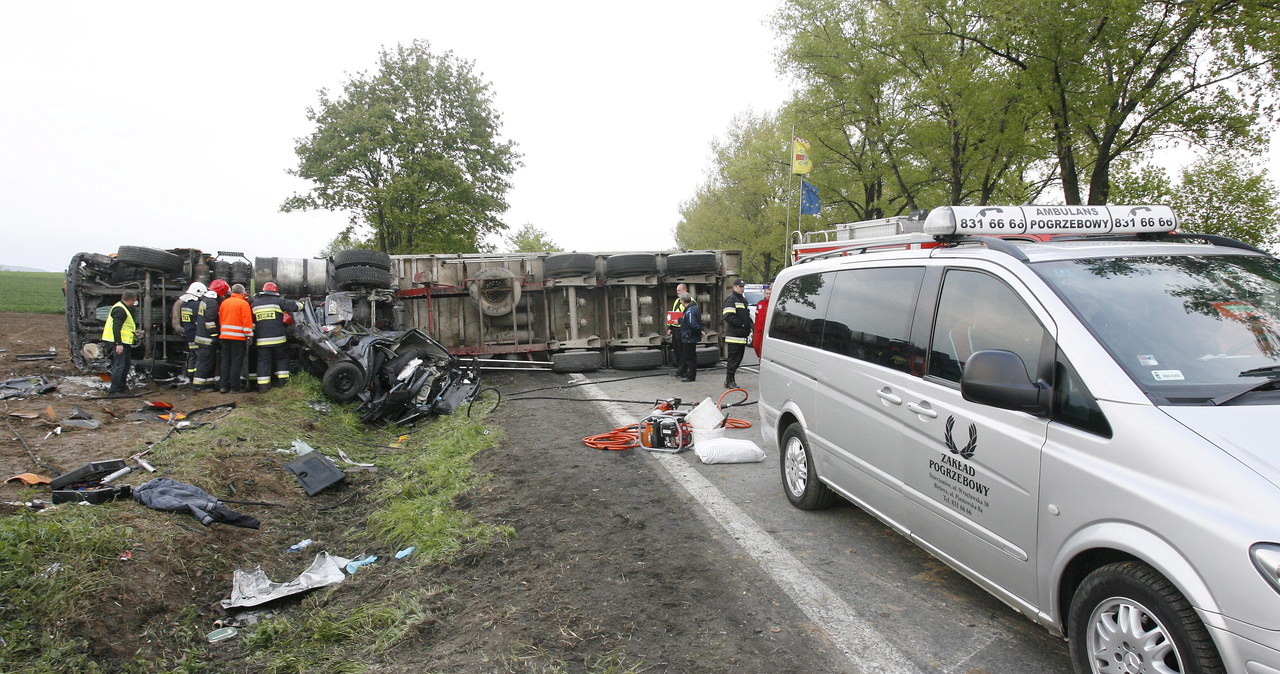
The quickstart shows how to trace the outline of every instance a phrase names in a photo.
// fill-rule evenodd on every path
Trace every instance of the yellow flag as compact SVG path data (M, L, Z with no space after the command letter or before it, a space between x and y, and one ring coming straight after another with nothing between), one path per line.
M810 142L798 137L793 137L793 159L792 164L793 174L806 174L810 172L812 168L812 163L808 156L808 152L810 148Z

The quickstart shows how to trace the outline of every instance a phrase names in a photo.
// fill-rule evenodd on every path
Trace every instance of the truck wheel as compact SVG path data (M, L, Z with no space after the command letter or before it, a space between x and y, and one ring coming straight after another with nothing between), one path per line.
M521 284L512 271L504 267L491 267L480 270L468 284L469 293L473 303L487 316L499 316L511 313L520 300Z
M715 253L707 252L687 252L668 255L666 259L666 274L671 275L707 273L714 273L718 271L718 265Z
M653 274L657 274L657 261L656 256L650 253L621 253L606 257L606 274L610 277L620 277Z
M388 271L372 267L362 266L349 266L335 271L334 280L338 287L344 290L348 290L359 287L390 288L392 279Z
M785 430L782 440L780 465L782 481L787 498L794 506L802 510L815 510L824 509L832 505L835 495L827 486L818 479L807 437L799 423L794 423Z
M123 245L118 248L117 260L121 262L145 269L154 270L169 273L180 273L183 269L183 259L179 256L170 252L153 248Z
M596 267L595 256L590 254L580 253L561 253L548 256L543 263L544 275L548 277L582 275L594 273Z
M329 366L322 379L322 389L327 396L338 402L348 402L354 399L366 385L364 374L356 364L349 361L338 361Z
M1082 672L1128 671L1133 661L1140 662L1142 670L1179 673L1222 674L1225 670L1210 636L1188 601L1166 578L1146 564L1134 560L1103 565L1085 577L1072 599L1068 615L1069 645L1075 669Z
M700 346L695 349L697 367L711 367L720 361L720 351L719 347L713 346Z
M601 354L597 351L565 351L567 352L553 353L551 357L552 371L557 373L588 372L597 370L600 366L601 360Z
M659 349L641 349L628 351L616 351L611 354L610 361L613 368L621 370L639 370L660 367L663 363L663 352Z
M333 256L334 268L339 270L347 267L358 266L370 267L387 271L391 270L391 259L389 255L381 251L366 249L349 249L336 252Z

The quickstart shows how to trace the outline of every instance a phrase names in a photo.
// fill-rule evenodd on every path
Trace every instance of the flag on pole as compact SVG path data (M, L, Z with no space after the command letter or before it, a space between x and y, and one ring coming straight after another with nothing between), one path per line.
M800 213L804 214L817 215L820 211L820 202L817 188L810 184L806 181L802 180L802 191Z
M810 142L798 137L793 137L793 163L792 161L793 174L808 174L812 168L812 163L808 156L808 152L810 148Z

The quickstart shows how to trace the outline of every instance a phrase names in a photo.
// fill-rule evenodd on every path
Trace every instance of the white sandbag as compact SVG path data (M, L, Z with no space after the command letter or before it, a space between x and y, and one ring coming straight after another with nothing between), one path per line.
M697 436L695 431L696 441L694 447L695 453L704 464L761 462L767 454L757 444L750 440L729 438L709 439L704 441Z
M724 438L726 428L703 429L693 429L692 434L695 446L699 443L703 442L707 442Z
M693 430L702 430L713 429L721 426L725 420L725 416L717 407L710 397L707 397L690 411L685 418Z

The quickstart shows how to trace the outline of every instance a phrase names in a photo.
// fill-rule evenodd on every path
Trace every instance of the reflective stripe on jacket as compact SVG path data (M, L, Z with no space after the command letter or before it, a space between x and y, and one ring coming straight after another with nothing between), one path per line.
M120 301L113 305L104 326L101 338L112 343L131 345L135 344L136 325L132 313L127 305ZM119 338L117 339L116 322L120 320L117 313L117 308L124 314L123 323L118 330Z
M233 293L220 303L219 310L219 331L218 338L222 340L244 341L253 335L253 316L247 299L241 294Z

